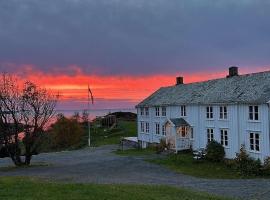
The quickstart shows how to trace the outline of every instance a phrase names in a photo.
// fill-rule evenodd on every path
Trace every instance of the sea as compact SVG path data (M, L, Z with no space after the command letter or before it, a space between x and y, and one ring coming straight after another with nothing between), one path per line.
M135 113L137 112L135 108L121 108L117 109L90 109L89 112L89 119L92 120L96 118L97 117L105 116L105 115L116 112L130 112ZM81 116L84 110L56 110L56 114L62 114L67 117L71 117L75 113L79 113Z

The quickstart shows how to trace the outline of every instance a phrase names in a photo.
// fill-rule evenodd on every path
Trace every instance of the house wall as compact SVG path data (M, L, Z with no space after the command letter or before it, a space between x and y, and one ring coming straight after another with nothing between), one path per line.
M187 116L183 117L193 128L194 138L192 141L192 145L193 149L201 148L205 148L207 144L207 128L214 128L214 139L219 142L221 141L220 134L221 129L228 129L228 147L225 147L226 157L229 158L234 158L243 143L251 156L263 160L266 156L270 156L270 133L269 135L270 127L270 110L268 105L266 104L259 105L259 121L248 121L248 105L239 105L235 104L233 105L227 105L228 118L225 120L219 118L219 109L220 105L210 105L213 106L214 119L206 119L206 105L187 105L186 110ZM180 106L166 106L166 116L155 116L155 107L149 107L149 116L140 116L140 108L138 108L138 139L144 143L158 143L160 139L166 137L162 135L162 125L166 123L169 118L180 118ZM249 151L249 132L255 132L260 134L260 152L255 152ZM149 122L150 126L150 130L149 133L141 133L140 128L140 121ZM160 123L160 135L155 134L155 123ZM161 113L161 107L160 109L160 115Z

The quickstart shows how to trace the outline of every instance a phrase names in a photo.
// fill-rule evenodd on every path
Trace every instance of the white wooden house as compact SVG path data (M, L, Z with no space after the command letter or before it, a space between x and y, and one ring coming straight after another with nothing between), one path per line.
M138 114L138 140L144 149L149 143L159 143L163 137L171 146L176 151L192 148L195 149L206 147L208 141L215 140L221 143L225 148L226 158L234 158L242 145L243 144L252 157L263 160L266 156L270 156L270 75L270 71L243 75L238 75L238 67L230 67L228 76L224 78L188 84L183 84L183 77L177 77L177 82L175 86L163 87L144 100L136 106Z

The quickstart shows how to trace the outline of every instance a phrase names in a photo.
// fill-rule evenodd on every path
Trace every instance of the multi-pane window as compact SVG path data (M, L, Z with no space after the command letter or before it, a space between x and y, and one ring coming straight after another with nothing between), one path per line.
M186 126L182 126L179 128L180 136L183 137L187 137L188 135L188 131Z
M250 133L249 139L250 141L250 150L253 151L260 151L260 138L259 133Z
M227 119L228 116L227 111L227 106L220 106L220 119Z
M209 119L213 119L213 107L211 106L207 106L206 109L206 118Z
M155 107L155 112L156 116L160 116L160 111L159 107Z
M144 122L140 122L141 132L144 133L145 131L145 129Z
M166 107L162 107L162 116L166 116Z
M144 114L144 108L140 108L140 113L142 117Z
M182 105L184 106L181 106L180 110L181 114L181 117L185 117L186 115L186 106Z
M158 123L154 124L156 125L156 132L155 132L158 136L160 133L160 124Z
M149 133L149 128L150 130L149 123L150 122L146 122L145 125L145 132L148 133Z
M249 120L259 120L259 107L257 106L249 106Z
M149 108L147 106L145 109L145 115L148 116L149 116Z
M226 147L228 146L228 130L226 129L222 129L220 130L221 138L221 144Z
M162 127L162 135L165 136L166 134L166 126L164 124Z
M214 140L214 129L212 128L208 128L207 131L207 141L210 142Z

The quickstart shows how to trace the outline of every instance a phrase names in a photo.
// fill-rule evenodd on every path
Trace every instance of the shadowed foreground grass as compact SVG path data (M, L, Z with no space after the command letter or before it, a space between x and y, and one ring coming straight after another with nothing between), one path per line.
M225 200L225 198L215 196L204 193L196 192L188 190L171 187L164 186L124 185L108 185L86 184L69 184L55 183L47 182L33 179L4 177L0 179L0 199L7 200L15 200L19 199L28 200L61 200L65 199L72 200L138 200L177 200L204 200L208 199L215 200Z

